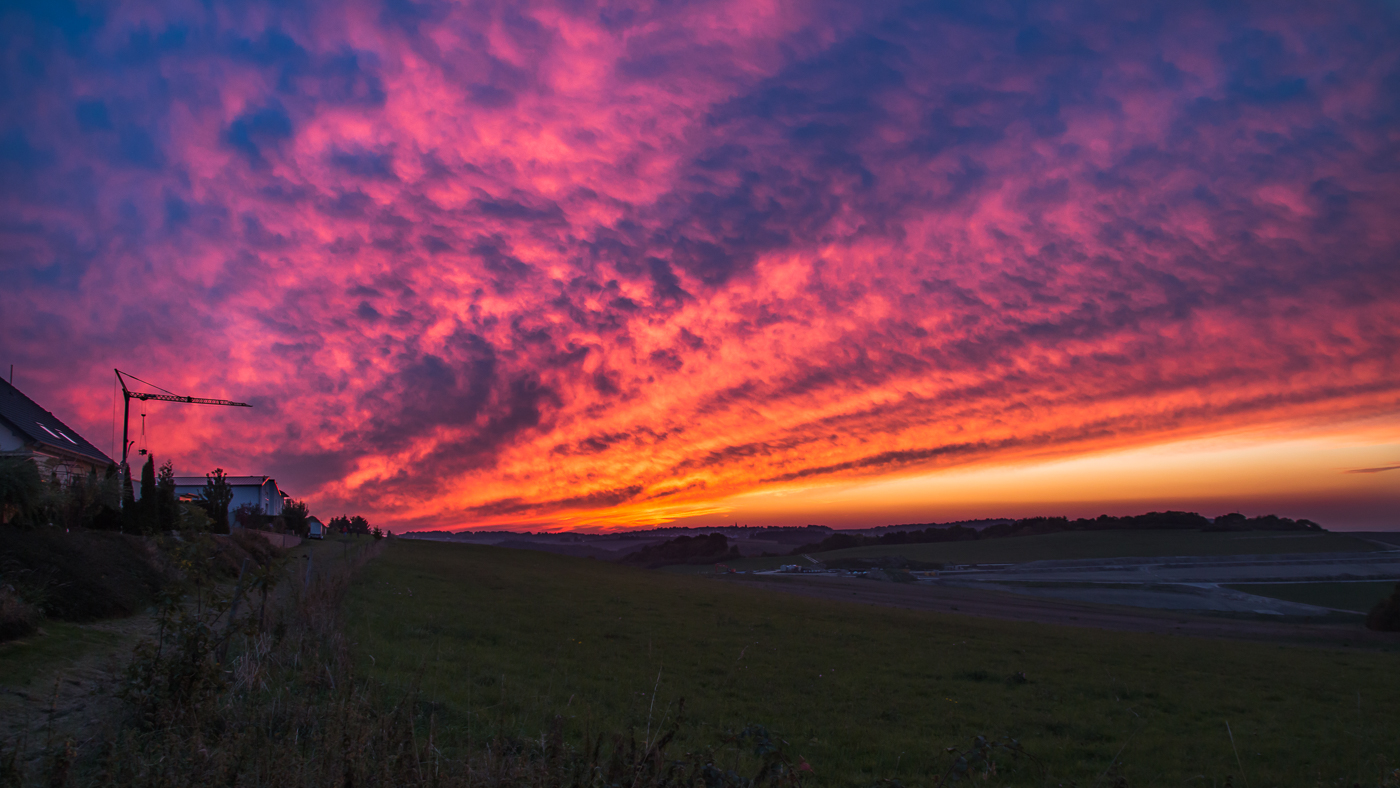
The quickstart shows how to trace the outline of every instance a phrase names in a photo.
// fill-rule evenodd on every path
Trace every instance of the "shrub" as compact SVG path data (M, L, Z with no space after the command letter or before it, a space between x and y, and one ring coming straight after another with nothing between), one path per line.
M4 642L25 636L37 630L40 616L39 611L20 597L12 585L0 586L0 642Z
M31 530L0 528L0 568L6 584L13 586L20 596L52 618L65 621L86 621L130 615L147 607L155 598L169 576L158 553L139 538L95 531L75 531L67 533L57 528L38 528Z
M6 524L23 522L39 506L42 494L42 480L37 467L33 461L27 458L0 457L0 523Z
M304 538L308 536L308 520L310 516L309 507L303 500L289 500L283 505L282 516L285 524L286 530Z
M1400 583L1398 583L1394 592L1387 598L1378 603L1367 616L1366 623L1367 628L1376 631L1400 632Z
M222 468L217 468L212 472L206 475L206 482L202 494L206 509L213 523L214 533L227 534L229 530L229 514L228 507L233 497L233 491Z

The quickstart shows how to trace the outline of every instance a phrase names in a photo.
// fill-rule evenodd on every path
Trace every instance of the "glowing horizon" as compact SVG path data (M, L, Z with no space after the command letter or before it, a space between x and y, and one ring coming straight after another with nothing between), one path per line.
M357 512L396 530L510 527L612 529L675 523L860 523L1219 506L1312 519L1330 527L1399 527L1400 470L1345 473L1400 465L1400 223L1400 146L1400 10L1366 1L1302 10L1263 4L1029 4L1025 8L716 2L670 5L310 1L293 5L116 4L88 9L3 10L7 89L0 96L0 173L5 180L0 328L18 386L104 449L112 432L111 367L121 367L178 392L251 401L251 413L151 405L148 445L182 472L268 473L319 513Z

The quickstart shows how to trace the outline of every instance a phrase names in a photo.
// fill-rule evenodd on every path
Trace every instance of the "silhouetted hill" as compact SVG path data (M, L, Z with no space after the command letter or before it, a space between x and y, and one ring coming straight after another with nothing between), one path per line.
M1028 536L1073 531L1148 530L1246 531L1255 530L1282 531L1324 531L1321 526L1309 520L1296 520L1270 515L1248 518L1238 513L1223 515L1212 520L1197 513L1169 511L1122 517L1102 515L1097 518L1069 520L1065 517L1036 517L1002 522L979 529L958 525L911 530L889 531L880 534L852 532L838 533L817 542L804 545L795 549L792 554L818 552L876 545L916 544Z

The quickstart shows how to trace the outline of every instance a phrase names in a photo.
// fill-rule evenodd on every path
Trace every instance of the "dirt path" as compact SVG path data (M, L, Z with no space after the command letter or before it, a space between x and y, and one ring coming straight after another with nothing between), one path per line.
M139 615L84 624L49 622L36 635L0 645L0 753L20 752L27 774L45 773L47 761L71 746L71 756L79 765L97 756L103 743L111 740L122 718L122 703L116 696L135 646L142 640L155 638L157 624L154 609ZM377 554L383 546L369 541L339 537L295 547L286 558L282 580L266 602L269 615L300 597L309 584L342 575ZM263 603L256 591L250 589L241 604L243 614L258 610ZM228 580L229 592L237 585Z
M0 739L6 750L20 750L31 760L43 759L70 740L77 758L92 754L111 732L120 709L120 701L114 695L136 642L154 635L155 617L149 613L125 618L85 624L50 625L52 631L3 645L6 656L45 661L42 665L0 679ZM28 656L15 650L34 650Z
M793 575L729 576L724 580L813 598L933 611L999 619L1134 632L1187 635L1201 637L1250 640L1325 647L1375 649L1400 651L1400 635L1367 631L1360 623L1298 623L1187 615L1176 613L1024 596L995 591L947 586L876 582L863 579Z

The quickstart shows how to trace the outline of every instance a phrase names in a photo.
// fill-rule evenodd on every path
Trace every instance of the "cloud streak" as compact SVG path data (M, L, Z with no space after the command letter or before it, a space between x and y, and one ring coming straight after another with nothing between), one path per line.
M106 370L118 365L182 390L248 399L254 414L151 410L156 450L187 468L266 472L323 506L363 509L400 526L645 524L706 510L720 497L770 487L1116 447L1249 425L1391 412L1400 381L1399 179L1400 19L1383 5L1359 2L1314 9L1196 4L768 4L306 2L213 9L197 4L13 7L2 12L6 84L0 98L1 250L0 329L31 390L97 437L112 429Z
M1389 466L1346 470L1344 473L1351 474L1372 474L1395 470L1400 470L1400 465L1393 465Z

